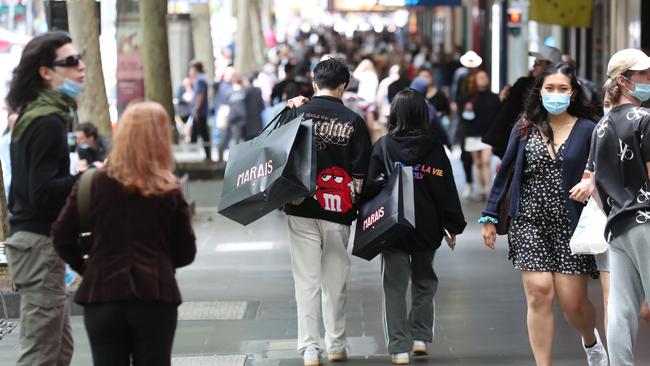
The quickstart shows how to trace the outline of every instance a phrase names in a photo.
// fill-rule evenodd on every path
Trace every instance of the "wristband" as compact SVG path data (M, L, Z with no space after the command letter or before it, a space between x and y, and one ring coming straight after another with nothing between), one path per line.
M491 223L496 225L497 223L498 225L498 221L496 218L488 216L484 216L480 218L479 217L478 223L480 224Z

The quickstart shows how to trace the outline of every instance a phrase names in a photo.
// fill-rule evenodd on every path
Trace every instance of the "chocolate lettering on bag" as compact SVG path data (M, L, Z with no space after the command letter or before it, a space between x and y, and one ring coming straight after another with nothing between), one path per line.
M365 230L378 221L382 218L384 217L385 211L384 207L382 206L363 221L363 230Z
M245 184L251 181L270 175L273 171L272 159L265 163L258 166L254 166L246 170L238 175L237 182L236 186L238 187L243 184Z

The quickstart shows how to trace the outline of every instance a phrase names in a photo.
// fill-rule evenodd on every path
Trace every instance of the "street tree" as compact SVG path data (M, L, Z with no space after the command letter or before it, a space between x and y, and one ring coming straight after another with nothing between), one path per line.
M192 3L190 10L192 29L193 46L194 50L195 58L203 63L208 80L213 80L215 75L214 64L214 54L210 23L210 8L208 2L204 3Z
M142 31L142 42L144 77L145 97L148 100L157 102L163 105L168 112L174 133L174 142L178 142L178 135L174 123L174 113L168 45L167 24L167 0L140 0L139 5L139 10L140 24Z
M100 134L107 137L112 136L112 127L110 118L99 45L99 15L95 0L67 0L67 6L69 31L86 65L86 74L85 87L78 101L78 116L80 122L90 122L96 126Z
M237 23L235 38L236 49L234 62L236 68L242 75L260 69L264 62L265 57L264 53L265 47L262 26L262 11L261 7L263 4L256 0L236 0L234 11L236 15Z

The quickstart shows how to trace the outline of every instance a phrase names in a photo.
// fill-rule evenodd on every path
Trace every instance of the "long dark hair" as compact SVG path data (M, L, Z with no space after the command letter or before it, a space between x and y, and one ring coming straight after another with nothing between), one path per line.
M545 80L549 76L557 73L561 73L570 79L573 94L567 112L574 117L594 120L598 119L594 107L587 102L586 96L576 77L575 70L566 63L561 62L549 65L536 79L533 87L529 95L526 103L526 107L522 116L522 123L518 130L525 139L535 127L553 142L553 132L548 122L548 113L542 104L541 90Z
M6 102L9 108L14 111L20 112L21 108L36 98L40 92L46 85L39 73L40 66L52 67L56 54L57 49L72 42L71 36L64 32L48 32L32 39L25 47L18 65L13 71L13 76L10 84L9 91L6 97Z
M389 133L394 134L410 131L417 130L423 131L429 129L429 109L426 101L423 95L415 90L410 88L406 88L398 93L394 98L391 104L390 112L388 120L388 127Z

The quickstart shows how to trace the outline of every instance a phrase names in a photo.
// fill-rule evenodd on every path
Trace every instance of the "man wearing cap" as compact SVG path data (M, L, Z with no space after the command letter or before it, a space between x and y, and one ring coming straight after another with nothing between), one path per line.
M497 114L494 121L482 140L493 147L493 153L502 158L507 145L511 130L523 111L526 100L537 76L539 76L550 64L561 62L562 55L560 50L554 47L542 45L537 52L529 52L529 56L535 57L533 68L528 76L520 77L510 89L507 96L503 101L502 105Z
M648 172L650 168L650 109L641 107L641 103L650 99L650 57L638 49L625 49L614 54L608 64L605 88L610 97L613 106L611 110L598 124L592 139L591 154L587 168L597 189L594 195L608 217L605 233L610 243L611 288L609 299L607 337L611 366L634 365L634 347L637 334L639 314L644 299L650 298L650 245L647 239L650 235L650 188Z

